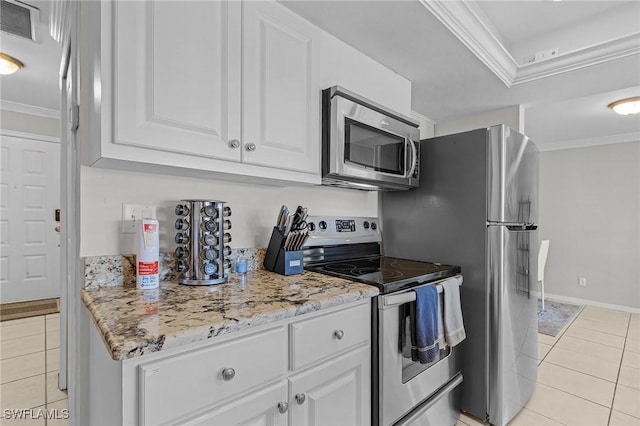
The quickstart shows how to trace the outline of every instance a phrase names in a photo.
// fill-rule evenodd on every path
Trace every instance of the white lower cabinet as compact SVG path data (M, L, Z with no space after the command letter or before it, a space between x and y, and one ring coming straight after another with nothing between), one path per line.
M306 426L370 425L371 386L370 299L282 320L216 338L121 361L110 359L97 329L92 325L90 336L89 376L89 418L79 418L77 424L170 425L233 425ZM307 349L317 341L323 347L312 354Z
M255 387L282 377L286 371L286 356L287 340L286 329L281 326L276 328L225 342L219 345L213 345L197 350L138 365L138 388L140 407L140 423L146 425L157 425L179 418L183 418L202 408L252 391Z
M370 347L368 346L350 352L345 355L290 377L290 425L324 425L329 426L336 425L370 425Z
M231 403L226 404L192 420L186 422L181 424L188 426L236 425L267 426L286 426L288 422L287 383L283 381L275 385L270 386L264 389L250 393L242 397Z

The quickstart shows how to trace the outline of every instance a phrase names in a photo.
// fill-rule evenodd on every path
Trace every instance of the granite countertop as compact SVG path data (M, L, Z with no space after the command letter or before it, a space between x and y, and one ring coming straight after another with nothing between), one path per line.
M141 290L119 286L82 290L82 298L101 334L113 359L122 360L218 336L284 319L375 296L379 293L377 287L307 271L300 275L284 276L264 270L249 271L242 283L236 274L232 274L228 283L212 286L185 286L173 281L163 281L158 290Z

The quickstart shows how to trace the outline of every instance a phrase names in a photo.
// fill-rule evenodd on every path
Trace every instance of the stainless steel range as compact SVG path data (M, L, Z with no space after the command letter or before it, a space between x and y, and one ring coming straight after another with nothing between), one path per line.
M378 219L370 217L330 217L310 216L307 220L310 236L304 251L305 268L317 272L344 278L373 285L379 288L381 294L372 301L372 424L376 426L405 425L455 425L459 414L460 404L459 385L462 381L459 347L448 347L442 350L434 362L427 364L412 361L410 329L407 320L411 305L415 300L415 289L422 286L437 285L445 280L456 280L461 284L460 268L456 266L388 257L381 254L382 239Z

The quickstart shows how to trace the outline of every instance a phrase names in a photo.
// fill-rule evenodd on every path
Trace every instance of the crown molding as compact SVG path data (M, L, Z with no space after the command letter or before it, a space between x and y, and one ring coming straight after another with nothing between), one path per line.
M633 55L640 55L640 32L574 51L561 54L554 58L538 62L519 65L498 38L466 1L448 1L420 0L421 4L427 9L468 48L508 87L549 77Z
M48 118L55 119L60 119L60 111L52 109L30 105L15 102L4 100L0 100L0 109L15 112Z
M420 0L423 6L427 9L492 71L507 87L511 86L518 69L518 64L503 45L465 1L444 1Z
M640 142L640 132L632 132L628 133L602 136L584 139L580 139L550 142L543 144L536 143L537 147L540 152L579 148L630 142Z
M610 61L623 58L628 56L640 54L640 38L639 34L633 34L627 36L605 42L582 49L562 54L552 59L536 63L527 64L519 66L518 71L511 85L515 85L553 76Z

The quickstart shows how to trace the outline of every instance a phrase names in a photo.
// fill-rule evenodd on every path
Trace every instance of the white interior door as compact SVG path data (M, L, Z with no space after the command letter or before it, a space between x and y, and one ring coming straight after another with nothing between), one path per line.
M60 142L49 140L40 140L3 134L0 139L0 169L1 173L0 190L0 296L3 303L56 297L60 296L60 235L56 228L59 224L55 219L55 210L60 207Z

